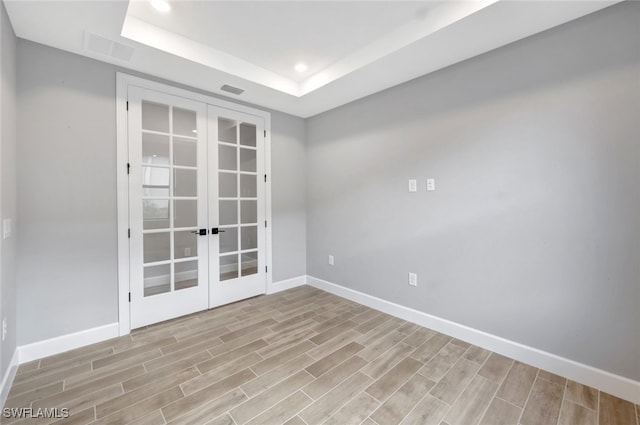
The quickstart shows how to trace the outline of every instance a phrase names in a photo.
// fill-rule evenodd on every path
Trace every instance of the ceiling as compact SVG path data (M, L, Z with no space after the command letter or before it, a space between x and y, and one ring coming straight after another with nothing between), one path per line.
M620 0L490 0L374 1L205 1L169 0L172 9L165 14L154 9L148 1L45 1L5 0L7 11L17 36L26 39L236 99L303 117L311 116L415 78L612 5ZM224 84L245 90L241 95L231 95L219 89ZM300 73L293 68L297 63L305 63L307 70Z

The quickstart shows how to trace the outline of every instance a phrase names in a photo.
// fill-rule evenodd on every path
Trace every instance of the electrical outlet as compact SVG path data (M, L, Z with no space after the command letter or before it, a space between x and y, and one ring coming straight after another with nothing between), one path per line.
M411 179L409 180L408 181L408 188L409 192L417 192L417 182L415 179Z
M2 341L4 341L6 337L7 331L7 322L6 318L3 318L2 323Z
M408 276L408 285L416 287L417 285L417 274L415 273L409 273Z
M184 253L185 257L190 257L191 255L191 248L189 247L185 248L184 249Z
M332 266L334 266L334 257L333 255L329 255L328 258L328 264Z

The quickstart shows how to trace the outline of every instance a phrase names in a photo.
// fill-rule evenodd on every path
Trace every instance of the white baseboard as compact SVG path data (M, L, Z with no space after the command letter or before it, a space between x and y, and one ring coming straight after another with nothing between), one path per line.
M267 289L267 294L271 294L286 290L307 284L307 276L305 275L300 276L285 280L272 283Z
M0 409L4 408L5 403L7 399L8 395L18 369L19 363L19 356L18 349L15 349L13 355L8 368L2 380L2 383L0 387Z
M144 278L144 284L145 288L164 285L169 284L171 280L171 275L158 275ZM190 271L179 272L174 274L176 282L181 281L193 279L198 279L198 270L188 270Z
M568 378L578 382L598 389L634 403L640 403L640 382L636 381L531 347L512 341L444 319L391 302L329 282L307 275L307 284L314 287L369 307L462 340L533 366Z
M24 363L67 351L109 339L114 338L119 336L119 323L110 324L77 332L25 345L19 346L17 351L19 352L19 362Z

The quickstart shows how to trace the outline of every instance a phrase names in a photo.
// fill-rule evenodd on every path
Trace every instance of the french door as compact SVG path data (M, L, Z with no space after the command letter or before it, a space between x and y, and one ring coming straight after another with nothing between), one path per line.
M265 246L264 163L264 146L263 142L264 126L262 119L249 115L212 106L208 107L209 136L209 162L211 172L209 178L209 209L214 231L218 231L218 238L211 238L209 247L213 265L210 269L210 307L225 304L264 293L266 280L265 250L260 248Z
M265 240L264 221L264 179L258 178L264 174L264 123L262 118L227 110L204 103L129 85L128 100L130 263L130 326L136 328L264 293L266 288L265 257Z

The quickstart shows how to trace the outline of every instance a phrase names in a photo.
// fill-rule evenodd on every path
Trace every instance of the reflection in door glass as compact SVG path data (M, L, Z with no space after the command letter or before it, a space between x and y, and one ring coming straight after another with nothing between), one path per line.
M173 164L180 166L189 166L193 167L197 166L197 146L195 141L191 140L184 139L178 138L174 138L173 147L174 147L173 154Z
M237 173L219 172L219 190L218 197L237 197Z
M142 134L142 163L160 165L169 165L169 136L145 133Z
M174 196L187 197L193 197L197 196L197 170L189 169L174 169Z
M232 200L219 200L219 221L220 225L232 225L238 223L238 201Z
M173 134L193 137L197 137L196 112L179 108L173 107Z
M238 278L238 254L232 254L230 255L226 255L220 256L220 281L223 281Z
M165 167L158 167L142 166L142 173L143 196L158 196L169 197L170 169Z
M245 146L256 147L256 126L252 124L244 123L240 123L240 144Z
M174 228L193 227L197 227L197 200L174 200Z
M241 223L246 224L257 223L257 201L253 200L241 200Z
M197 241L198 235L193 233L193 231L174 231L174 258L176 259L192 257L197 257Z
M219 145L219 170L237 170L237 148L223 145Z
M167 105L150 102L146 101L142 101L142 129L167 133L169 132L169 106Z
M227 143L236 144L237 142L237 126L236 121L231 120L223 118L218 118L218 141Z
M247 172L256 172L256 150L250 149L240 149L240 170Z
M161 229L169 227L169 199L162 199L160 200L154 199L152 200L143 200L143 229Z
M240 186L241 196L246 198L250 198L257 197L257 176L253 175L242 174L240 177Z
M257 251L254 252L244 253L241 256L242 260L241 265L241 275L246 276L256 274L258 270L258 262Z
M174 280L175 290L179 290L193 287L198 285L198 261L177 262L174 266L175 270L174 275Z
M171 288L171 281L170 283L171 274L170 270L171 268L170 264L144 267L144 297L170 292Z
M241 250L256 249L257 247L257 226L249 226L247 227L241 227Z
M220 240L219 244L221 253L226 253L231 252L238 251L238 229L239 228L235 227L228 228L222 229L219 235Z
M143 241L144 263L149 263L159 261L165 261L170 259L170 232L162 232L160 233L148 233L144 234Z

